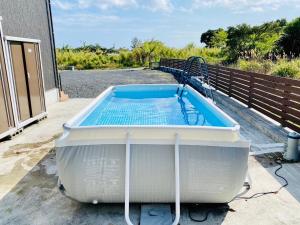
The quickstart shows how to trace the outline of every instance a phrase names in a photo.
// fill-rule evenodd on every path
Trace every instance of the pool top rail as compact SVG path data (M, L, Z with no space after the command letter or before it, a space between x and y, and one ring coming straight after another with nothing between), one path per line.
M239 131L240 127L238 123L217 107L208 99L205 98L191 87L187 85L186 88L193 92L198 97L203 101L205 101L211 107L221 116L230 122L231 126L198 126L176 125L103 125L99 126L95 125L87 126L80 126L81 122L92 112L95 107L112 92L115 87L110 87L100 95L87 107L80 112L80 113L64 124L64 136L60 139L65 141L58 145L65 145L66 142L74 144L85 144L89 145L93 144L106 143L125 143L125 139L126 133L130 132L131 134L133 143L154 143L169 144L174 142L174 134L177 133L181 136L182 143L203 143L208 144L213 140L220 143L225 142L234 142L240 140L240 136ZM117 86L120 87L126 88L157 87L172 87L175 92L178 85L175 84L171 85L131 85Z

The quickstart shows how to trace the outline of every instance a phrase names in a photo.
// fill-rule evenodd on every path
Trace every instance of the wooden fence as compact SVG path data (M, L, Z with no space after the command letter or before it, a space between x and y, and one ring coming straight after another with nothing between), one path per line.
M284 127L288 127L300 133L300 80L278 77L250 72L243 71L222 66L214 65L208 65L209 79L212 86L218 90L256 110L280 123ZM175 68L183 71L185 60L175 59L162 59L160 62L160 67ZM197 75L200 75L200 69ZM194 76L195 74L194 69L193 74Z

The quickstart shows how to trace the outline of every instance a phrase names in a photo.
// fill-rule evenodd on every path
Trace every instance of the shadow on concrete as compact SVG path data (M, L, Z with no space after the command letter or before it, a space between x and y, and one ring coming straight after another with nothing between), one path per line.
M221 225L223 222L226 216L229 211L234 212L234 210L230 208L228 204L182 204L182 213L180 225L187 224L208 224Z

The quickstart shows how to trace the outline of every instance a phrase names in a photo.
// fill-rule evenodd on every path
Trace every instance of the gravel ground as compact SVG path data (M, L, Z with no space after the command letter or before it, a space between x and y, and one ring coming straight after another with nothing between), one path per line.
M61 76L62 86L65 93L69 95L70 98L92 98L96 97L108 87L113 85L132 84L151 84L176 83L176 81L172 75L158 71L145 69L128 69L126 70L102 70L80 71L65 71L61 72Z

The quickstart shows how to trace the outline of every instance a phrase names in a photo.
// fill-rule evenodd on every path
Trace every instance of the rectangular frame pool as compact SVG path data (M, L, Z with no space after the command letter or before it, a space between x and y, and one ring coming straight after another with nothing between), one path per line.
M140 93L147 91L155 93L166 90L172 90L175 94L179 85L171 85L127 85L110 87L95 99L90 105L64 125L64 133L56 144L57 161L59 180L59 184L64 186L65 195L82 202L130 202L174 202L199 203L221 203L230 201L241 189L246 176L249 148L249 142L242 139L239 132L240 126L234 120L221 110L210 100L205 98L190 86L185 86L185 91L192 95L196 100L204 104L211 113L226 121L224 126L176 125L164 124L160 125L114 124L93 125L85 122L105 100L115 92L133 92Z

